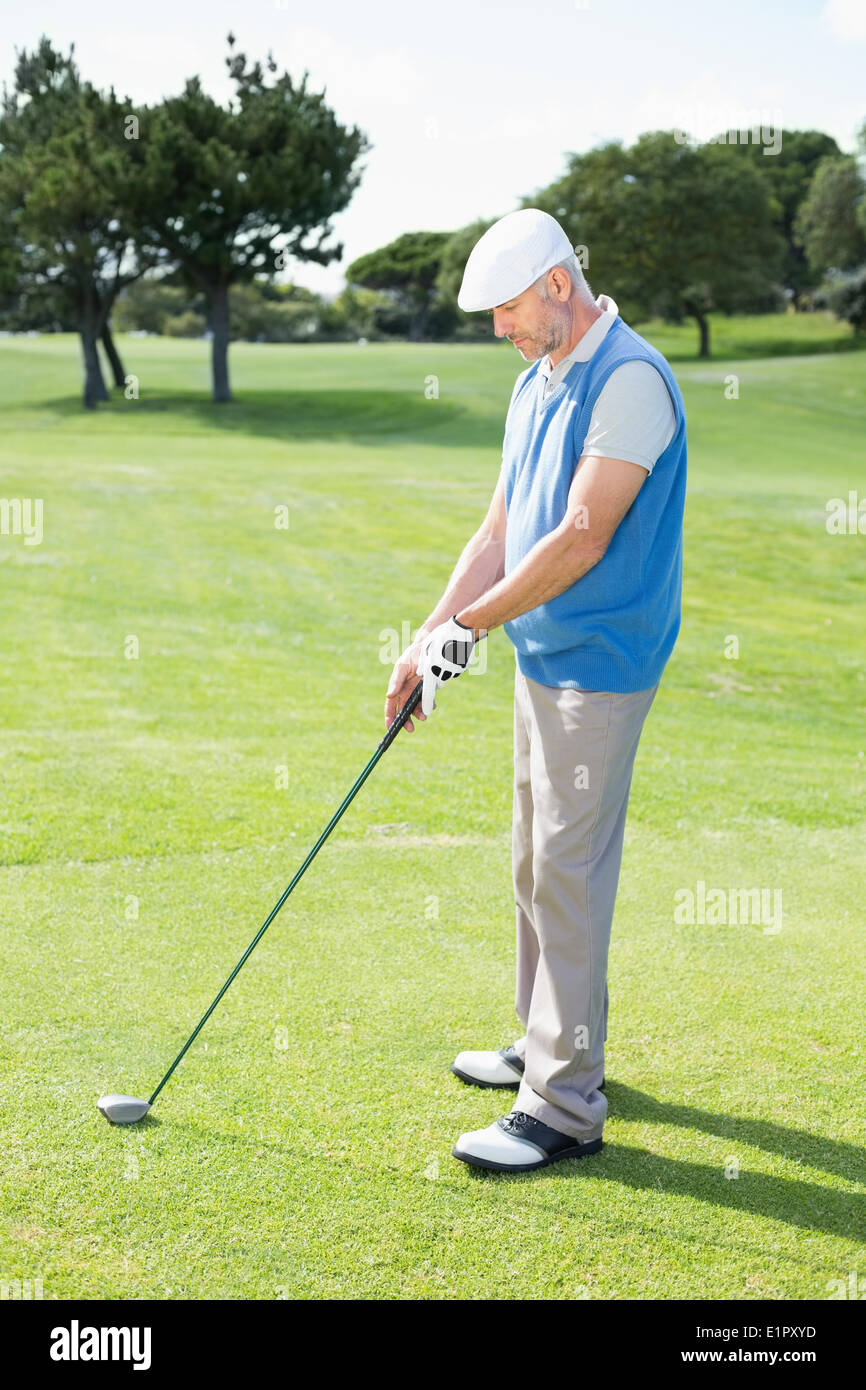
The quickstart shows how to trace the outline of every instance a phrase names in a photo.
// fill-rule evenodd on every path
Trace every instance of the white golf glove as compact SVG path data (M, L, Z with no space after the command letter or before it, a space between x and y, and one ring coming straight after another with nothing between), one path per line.
M474 630L459 623L454 616L447 621L437 626L423 642L417 664L417 674L424 679L421 705L424 716L429 716L433 709L436 690L449 680L462 674L468 665L475 645Z

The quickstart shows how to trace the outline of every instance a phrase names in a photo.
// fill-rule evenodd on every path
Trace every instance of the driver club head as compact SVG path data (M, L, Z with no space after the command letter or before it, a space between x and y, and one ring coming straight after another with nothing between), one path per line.
M146 1116L151 1107L149 1101L125 1095L113 1094L109 1094L101 1096L97 1103L98 1109L109 1121L115 1124L129 1124L137 1122Z

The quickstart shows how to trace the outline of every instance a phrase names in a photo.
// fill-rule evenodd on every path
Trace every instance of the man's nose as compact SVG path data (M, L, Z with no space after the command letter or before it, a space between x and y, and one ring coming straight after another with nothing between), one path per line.
M499 309L493 309L493 323L495 335L499 337L507 336L508 324L507 316L503 314Z

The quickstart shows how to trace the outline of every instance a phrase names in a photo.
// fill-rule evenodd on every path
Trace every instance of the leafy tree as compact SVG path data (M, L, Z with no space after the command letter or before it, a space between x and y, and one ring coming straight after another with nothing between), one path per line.
M359 129L341 125L321 94L307 90L308 73L297 84L268 57L266 74L258 62L248 66L245 55L234 52L234 37L229 35L228 69L235 88L235 97L224 107L205 93L197 76L188 80L182 93L140 113L140 139L135 150L145 173L138 210L141 243L157 249L167 262L176 265L188 286L206 296L212 338L213 398L219 402L229 401L230 288L282 268L288 256L325 265L342 256L341 244L326 245L332 233L331 218L347 206L361 178L357 161L369 146Z
M838 146L832 137L816 130L802 131L783 131L780 151L774 155L766 154L763 144L753 142L735 147L765 181L778 207L776 226L787 243L782 273L782 282L795 304L802 295L815 288L820 277L808 260L802 241L796 229L797 215L807 196L814 174L823 159L841 155Z
M558 218L576 246L588 248L582 258L589 281L613 294L626 318L638 319L658 315L674 323L690 315L699 327L699 356L710 356L709 312L749 311L777 300L785 245L775 225L779 213L762 178L727 145L679 143L672 132L653 132L642 135L629 150L616 141L570 158L564 176L525 204L542 207Z
M860 173L856 158L851 155L822 160L816 171L807 196L797 217L797 230L802 239L810 265L817 271L835 270L844 272L851 270L866 260L866 183Z
M466 313L457 307L457 298L461 285L466 262L475 244L491 225L492 221L478 220L454 232L445 243L441 255L436 287L440 300L452 308L458 336L488 339L494 337L492 321L486 314Z
M866 121L858 133L859 155L826 161L820 165L801 212L800 225L808 255L814 266L828 270L826 278L816 301L828 307L840 318L849 322L858 334L866 331Z
M449 239L449 232L415 232L404 234L391 243L357 259L347 268L346 277L351 285L388 292L393 298L396 306L406 314L410 340L417 341L423 336L437 298L436 284L443 250Z
M132 255L133 237L128 211L134 172L124 135L130 104L81 80L71 48L68 57L57 53L44 36L34 53L19 53L13 91L4 90L0 118L0 202L6 208L19 254L20 294L32 296L36 305L51 301L57 314L73 318L80 334L84 366L84 404L90 408L107 397L96 345L102 337L117 384L123 385L125 373L110 336L109 317L118 292L141 272L142 266Z
M75 332L77 327L73 310L60 286L48 278L50 263L40 248L30 246L20 237L14 211L0 200L0 327L7 332Z

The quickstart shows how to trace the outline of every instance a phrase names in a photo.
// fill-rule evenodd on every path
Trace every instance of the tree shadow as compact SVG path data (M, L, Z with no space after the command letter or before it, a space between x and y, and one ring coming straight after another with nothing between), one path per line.
M723 1166L667 1158L639 1147L607 1142L599 1154L582 1160L569 1160L525 1174L497 1173L470 1167L473 1179L492 1182L512 1182L552 1176L600 1178L639 1190L690 1197L735 1211L763 1216L809 1230L818 1230L850 1239L866 1238L866 1194L842 1191L810 1181L754 1172L743 1162L736 1177L727 1177ZM717 1114L698 1107L665 1102L620 1083L608 1081L607 1096L617 1118L693 1128L726 1140L726 1158L739 1158L736 1145L755 1147L856 1182L865 1182L864 1150L856 1145L751 1117Z
M745 1144L827 1172L853 1182L866 1182L866 1151L854 1144L830 1139L802 1129L793 1128L752 1116L717 1114L702 1108L679 1103L661 1101L642 1091L611 1080L606 1091L618 1118L691 1128L725 1139L730 1144Z
M241 391L233 402L215 405L205 393L160 390L152 395L144 391L138 400L126 400L119 391L88 417L94 421L133 417L158 433L183 435L215 430L232 434L269 436L288 442L309 439L333 440L342 438L357 445L375 445L385 437L408 437L415 443L467 446L480 442L500 446L501 420L488 418L454 401L426 400L421 390L326 389L319 390ZM40 408L62 419L81 418L83 411L78 395L48 400Z
M683 323L629 322L634 331L653 343L668 343L660 348L669 362L709 366L730 360L763 359L774 357L794 357L866 351L866 335L851 332L845 322L839 321L833 334L816 340L787 333L779 326L772 330L765 327L759 336L750 336L747 331L731 327L727 320L734 316L710 314L710 358L701 358L697 350L698 329L692 319L688 321L688 335L670 341L671 330L683 328ZM795 317L805 321L809 315L803 314Z
M752 360L758 361L780 357L804 357L866 350L866 337L850 338L841 336L813 342L780 337L764 338L756 342L737 339L725 339L720 343L716 343L711 336L711 353L709 358L701 358L697 351L678 345L662 349L668 362L674 364L701 366L709 368L715 364L719 367L726 362Z

